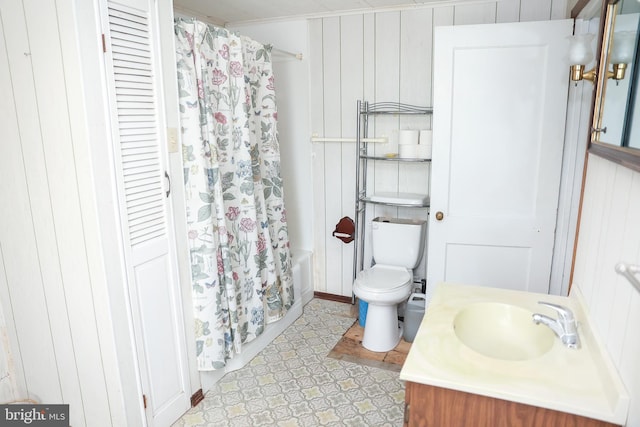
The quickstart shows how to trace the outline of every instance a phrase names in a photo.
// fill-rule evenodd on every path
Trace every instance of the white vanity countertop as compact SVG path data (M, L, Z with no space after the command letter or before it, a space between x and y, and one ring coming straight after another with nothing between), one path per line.
M625 425L629 404L629 399L624 386L606 352L593 335L577 289L573 289L571 297L565 297L493 288L442 283L438 285L414 340L400 375L403 380L472 393L579 415L621 425ZM458 312L465 307L478 302L499 302L518 306L533 312L550 313L537 303L541 300L570 307L579 323L580 349L570 349L564 346L557 336L551 349L543 355L532 359L520 361L503 360L485 356L469 348L458 339L452 325Z

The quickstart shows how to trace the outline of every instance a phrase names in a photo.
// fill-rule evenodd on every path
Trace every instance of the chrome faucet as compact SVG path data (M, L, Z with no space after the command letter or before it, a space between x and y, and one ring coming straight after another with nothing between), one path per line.
M537 324L541 323L547 326L559 337L561 341L566 347L576 349L580 348L580 342L577 330L577 323L572 311L568 308L560 305L540 301L537 303L555 310L558 314L558 319L554 319L543 314L536 313L532 315L533 322Z

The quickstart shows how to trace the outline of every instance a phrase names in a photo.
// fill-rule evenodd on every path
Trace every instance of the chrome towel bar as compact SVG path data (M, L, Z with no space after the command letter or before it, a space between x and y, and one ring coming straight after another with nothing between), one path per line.
M635 287L638 292L640 292L640 280L636 276L636 274L640 273L640 265L633 265L621 262L616 265L615 270L617 273L623 276Z

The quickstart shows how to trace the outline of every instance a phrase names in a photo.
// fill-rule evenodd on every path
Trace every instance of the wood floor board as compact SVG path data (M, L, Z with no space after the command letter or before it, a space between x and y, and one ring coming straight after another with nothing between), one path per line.
M402 339L398 345L392 350L388 352L375 352L365 349L362 345L362 341L364 334L364 328L356 321L344 334L328 355L328 357L368 366L376 367L398 372L400 371L409 351L411 344Z

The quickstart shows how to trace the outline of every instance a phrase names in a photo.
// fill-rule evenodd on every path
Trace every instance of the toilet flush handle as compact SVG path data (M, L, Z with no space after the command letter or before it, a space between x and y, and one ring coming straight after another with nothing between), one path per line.
M437 213L436 211L435 217L437 221L439 221L443 220L444 216L443 212L439 211Z

